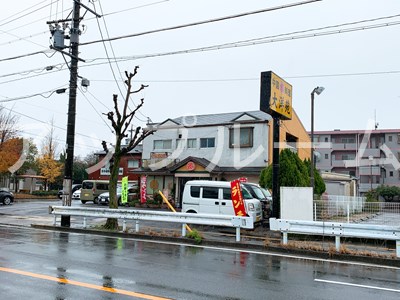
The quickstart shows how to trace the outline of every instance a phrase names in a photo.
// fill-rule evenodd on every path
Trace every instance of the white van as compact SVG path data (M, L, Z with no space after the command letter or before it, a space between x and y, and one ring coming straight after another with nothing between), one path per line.
M231 189L230 182L222 181L193 180L186 183L183 194L182 205L182 212L189 213L216 214L235 215L231 195ZM247 214L253 217L254 223L262 221L262 210L260 201L256 199L252 198L251 194L242 185L242 191Z

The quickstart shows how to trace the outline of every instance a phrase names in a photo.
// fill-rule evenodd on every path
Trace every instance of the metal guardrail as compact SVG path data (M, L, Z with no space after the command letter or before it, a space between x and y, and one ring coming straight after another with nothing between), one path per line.
M252 229L254 228L253 217L243 217L226 215L206 214L178 213L159 211L121 209L99 208L69 207L70 206L49 206L49 213L54 215L53 225L56 226L57 222L57 216L67 215L72 216L83 217L83 228L87 227L87 217L100 218L110 218L121 219L123 222L123 231L126 232L126 221L131 220L136 221L135 227L135 231L139 233L139 221L152 221L178 223L182 224L182 236L186 236L186 229L187 224L207 225L215 226L230 227L236 228L236 241L240 241L240 228Z
M296 220L289 220L270 218L270 229L274 231L281 231L283 234L282 241L283 245L288 243L288 234L290 233L335 236L335 245L336 251L340 252L340 237L350 237L367 238L385 240L396 240L396 256L400 258L400 227L378 225L356 224L329 222L302 221Z

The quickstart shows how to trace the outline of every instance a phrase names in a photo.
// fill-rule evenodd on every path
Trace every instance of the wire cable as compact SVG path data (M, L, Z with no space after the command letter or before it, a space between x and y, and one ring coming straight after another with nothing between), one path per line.
M116 77L111 61L108 54L107 48L105 42L103 42L104 47L111 70L118 89L123 100L125 97L121 89L119 82ZM119 74L122 74L117 61L115 57L115 53L111 41L109 41L110 47L113 55L113 59L118 70ZM109 33L106 22L104 17L103 17L103 21L106 31L108 37L109 39ZM104 39L100 24L98 18L97 19L98 26L101 34L102 39ZM137 106L132 99L131 95L127 95L136 109ZM103 16L103 11L102 8L101 3L99 0L100 11ZM146 121L141 119L135 115L134 117L140 121L144 122ZM146 118L148 117L138 110L139 113ZM127 88L125 85L125 93L127 92ZM96 13L96 9L94 3L93 4ZM122 77L121 76L121 81L124 81ZM128 107L130 110L129 106Z
M148 31L140 33L126 35L107 39L106 41L111 41L129 38L155 33L168 31L185 28L206 24L218 22L252 15L283 9L309 4L322 1L323 0L310 0L306 1L300 2L275 7L262 9L254 11L242 13L234 15L226 16L218 18L202 21L185 24L164 28ZM91 41L83 43L80 43L80 46L88 45L103 42L103 40L94 40L96 41Z

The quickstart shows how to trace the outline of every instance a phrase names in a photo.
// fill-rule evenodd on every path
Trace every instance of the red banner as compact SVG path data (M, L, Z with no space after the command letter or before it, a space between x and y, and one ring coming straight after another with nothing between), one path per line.
M140 202L142 203L146 203L147 197L147 176L141 176L140 189Z
M234 180L232 181L231 182L231 196L235 213L236 216L246 216L245 204L243 199L243 195L241 189L239 180Z

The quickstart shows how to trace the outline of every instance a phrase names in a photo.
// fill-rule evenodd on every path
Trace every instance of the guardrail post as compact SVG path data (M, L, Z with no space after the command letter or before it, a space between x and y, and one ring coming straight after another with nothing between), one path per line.
M399 259L400 255L400 240L396 240L396 257L398 257Z
M185 237L186 235L186 224L182 224L182 237Z
M284 245L287 245L288 243L288 233L287 232L283 232L283 239L282 240Z
M135 232L139 232L139 220L136 220L135 227Z
M335 247L337 252L340 252L340 243L341 245L340 240L340 236L335 236Z
M57 217L54 213L53 220L53 226L56 226L57 222Z
M236 227L236 242L240 242L240 227Z
M86 229L87 225L87 219L85 216L83 219L83 228Z
M125 232L126 232L126 221L124 218L123 223L123 227L122 231Z

